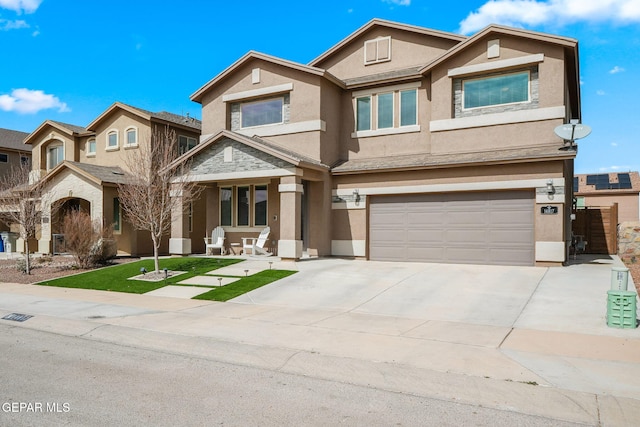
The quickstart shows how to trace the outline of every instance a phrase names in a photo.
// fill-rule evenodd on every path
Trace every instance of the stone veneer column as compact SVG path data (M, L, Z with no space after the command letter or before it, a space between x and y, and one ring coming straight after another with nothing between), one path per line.
M278 242L278 256L284 259L299 259L302 255L301 224L301 214L302 196L303 188L300 177L296 176L289 176L280 178L279 190L280 196L280 238Z

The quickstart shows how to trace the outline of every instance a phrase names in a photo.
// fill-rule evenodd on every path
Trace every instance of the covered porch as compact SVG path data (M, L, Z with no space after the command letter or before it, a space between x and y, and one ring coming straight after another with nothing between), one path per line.
M221 225L225 232L224 248L226 253L239 255L242 250L242 238L255 238L268 226L270 233L263 249L284 259L300 259L305 252L313 256L330 255L331 180L328 167L318 162L305 158L259 138L250 138L228 131L223 131L205 140L178 160L188 165L190 178L203 186L199 199L179 212L174 212L170 242L170 253L184 255L194 253L205 253L205 237L211 237L212 230Z

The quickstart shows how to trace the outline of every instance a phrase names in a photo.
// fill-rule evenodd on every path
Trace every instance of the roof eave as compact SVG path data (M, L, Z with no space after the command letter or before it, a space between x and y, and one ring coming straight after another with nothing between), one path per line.
M90 131L95 131L95 127L109 115L117 109L121 109L125 111L129 112L142 118L146 120L151 120L151 116L145 113L138 109L119 102L115 102L87 126L86 129Z

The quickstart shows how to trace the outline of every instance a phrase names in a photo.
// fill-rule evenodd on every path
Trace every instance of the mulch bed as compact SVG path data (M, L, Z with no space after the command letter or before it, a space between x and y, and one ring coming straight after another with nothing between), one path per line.
M77 268L74 259L70 256L57 255L52 257L34 257L31 261L31 274L27 275L17 269L17 264L19 259L0 260L0 282L29 284L79 273L90 270L81 269ZM138 258L120 257L112 260L112 264L120 264L139 260Z

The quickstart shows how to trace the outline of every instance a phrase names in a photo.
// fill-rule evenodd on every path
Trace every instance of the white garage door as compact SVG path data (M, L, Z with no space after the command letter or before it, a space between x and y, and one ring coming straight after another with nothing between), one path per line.
M433 194L377 196L371 198L370 211L369 256L371 260L406 261L510 265L534 265L534 191L505 191L495 192Z

